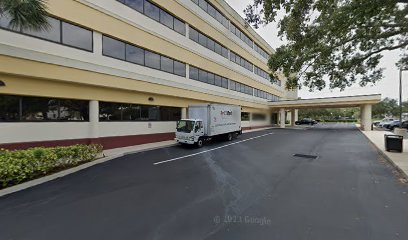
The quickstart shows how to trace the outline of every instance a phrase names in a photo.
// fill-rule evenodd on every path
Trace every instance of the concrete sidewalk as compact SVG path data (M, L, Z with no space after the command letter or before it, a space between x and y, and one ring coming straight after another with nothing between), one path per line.
M403 142L403 152L401 153L393 152L389 152L385 150L384 141L384 134L392 134L392 133L381 131L362 131L363 134L380 150L385 157L389 159L392 164L398 169L408 178L408 139L404 139Z

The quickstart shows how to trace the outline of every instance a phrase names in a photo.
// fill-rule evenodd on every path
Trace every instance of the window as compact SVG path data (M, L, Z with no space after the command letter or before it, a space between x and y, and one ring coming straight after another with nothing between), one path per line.
M228 79L224 78L222 78L222 87L228 89Z
M145 52L144 49L139 48L128 44L126 44L126 61L128 61L136 64L143 65L145 64L144 59Z
M222 85L222 78L220 76L216 75L215 76L215 80L214 84L217 86L221 87Z
M144 0L124 0L125 4L134 9L142 13L143 13L144 5Z
M252 120L255 121L265 121L266 119L266 114L258 113L253 113L252 116Z
M185 27L185 23L181 20L176 18L172 14L158 6L150 1L146 0L116 0L143 14L153 19L175 31L185 36L186 32Z
M76 100L57 99L38 97L24 97L8 95L0 95L0 122L36 121L89 121L88 106L88 101Z
M255 43L254 44L254 50L260 54L260 55L266 59L270 58L269 57L269 54L258 45Z
M186 33L186 28L185 23L181 21L176 18L174 18L174 30L179 33L183 35L187 34Z
M191 27L190 26L189 33L189 38L194 41L197 42L199 42L199 35L198 31Z
M203 70L199 69L199 81L207 83L208 72L207 72Z
M138 105L136 104L122 103L100 102L99 107L100 116L99 117L100 121L129 121L127 122L136 121L177 121L181 119L181 108L174 107L154 106Z
M93 36L92 35L92 31L73 25L69 23L63 22L62 25L62 43L66 45L83 49L90 51L92 51L93 45L92 47L93 42L92 40Z
M103 55L119 59L124 60L125 60L125 43L109 37L105 36L103 36Z
M190 27L189 38L210 50L219 54L226 58L228 58L228 49L223 46L219 43L213 39L205 35L192 27Z
M210 3L205 0L191 0L197 5L220 23L225 27L228 28L229 24L229 20L216 8Z
M199 79L198 76L199 72L198 68L196 68L192 66L190 66L189 69L189 78L194 80L198 80Z
M230 54L230 60L235 63L248 70L252 72L253 72L253 64L251 63L247 60L243 58L237 54L231 51Z
M47 17L47 20L50 26L47 30L31 30L25 29L23 30L10 28L9 23L10 20L7 14L2 14L4 15L0 15L0 28L5 28L12 31L25 34L42 39L62 44L68 46L77 48L88 51L93 51L93 33L92 31L60 20L52 17Z
M174 73L174 63L173 59L167 58L168 57L161 56L161 70L164 71L171 73Z
M37 37L55 42L61 42L61 24L60 20L51 17L47 17L47 20L50 25L50 28L46 30L37 30L39 31L24 29L22 32L29 35Z
M146 50L145 53L145 63L147 67L155 68L156 69L160 69L160 64L161 62L160 55Z
M248 35L247 35L238 28L235 24L231 23L230 26L230 31L239 38L250 47L253 48L253 42L249 37Z
M173 29L174 24L174 20L173 16L168 13L165 11L161 9L160 10L160 24L161 22L164 26L165 25L170 28Z
M174 74L184 77L186 77L186 64L176 61L174 61Z
M250 113L248 112L241 112L241 121L249 121L250 119Z
M144 6L144 11L145 15L155 20L160 22L160 9L155 5L147 1L145 1Z
M208 73L207 80L208 78L208 84L210 84L215 85L215 75L212 73Z

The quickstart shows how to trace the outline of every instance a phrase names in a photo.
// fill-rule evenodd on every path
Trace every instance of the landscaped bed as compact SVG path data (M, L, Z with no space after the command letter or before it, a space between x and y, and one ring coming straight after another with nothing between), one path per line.
M47 175L91 161L95 160L102 152L103 149L101 145L92 144L90 145L76 145L64 147L60 147L46 148L40 147L23 150L17 150L11 151L3 149L0 149L0 189L4 188Z

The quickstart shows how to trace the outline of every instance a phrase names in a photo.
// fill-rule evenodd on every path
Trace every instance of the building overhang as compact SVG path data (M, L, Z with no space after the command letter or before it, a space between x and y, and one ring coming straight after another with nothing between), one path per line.
M381 102L381 94L374 94L370 95L361 95L353 96L337 97L321 98L305 99L287 100L276 102L270 102L269 105L272 108L294 108L298 109L305 108L333 108L354 107L358 107L362 105L369 104L375 104Z

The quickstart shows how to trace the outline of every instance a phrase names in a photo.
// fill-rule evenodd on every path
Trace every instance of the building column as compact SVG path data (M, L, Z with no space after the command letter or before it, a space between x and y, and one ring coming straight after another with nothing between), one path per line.
M361 127L363 131L371 131L372 119L372 106L371 104L361 105Z
M298 117L298 109L294 109L294 118L295 122L299 120Z
M90 138L94 140L92 142L96 142L94 141L95 139L99 138L99 101L94 100L90 100L92 101L89 101L89 114L90 132Z
M297 113L297 109L292 109L291 112L291 126L295 126L295 122L297 121L296 119Z
M182 109L181 107L181 119L187 119L187 108L183 107Z
M280 117L279 115L280 123L280 128L285 128L285 122L286 118L285 109L283 108L282 107L279 111L279 113Z

